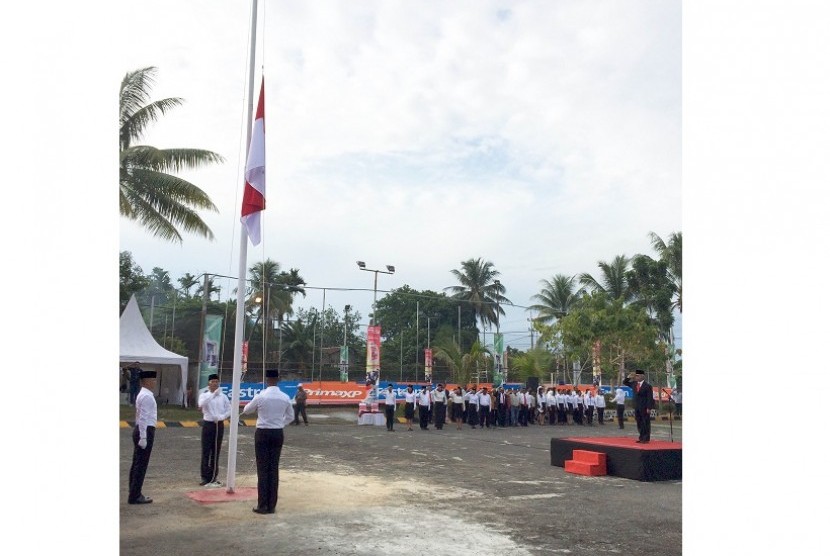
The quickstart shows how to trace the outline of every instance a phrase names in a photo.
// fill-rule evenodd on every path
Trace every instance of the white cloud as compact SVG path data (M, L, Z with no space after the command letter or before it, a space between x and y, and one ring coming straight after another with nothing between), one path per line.
M312 287L371 287L371 280L353 266L357 258L377 267L394 263L399 271L378 285L384 290L406 284L439 291L452 283L449 271L471 256L493 260L514 303L528 306L541 281L557 273L595 272L597 261L650 250L647 233L680 232L680 3L620 2L267 2L261 17L259 65L265 63L268 172L265 255L298 269ZM187 174L210 194L222 212L205 217L219 238L214 244L188 236L183 247L160 244L128 224L122 225L121 249L131 250L145 270L161 265L174 276L205 271L235 275L236 232L243 147L248 13L237 5L216 1L166 3L153 0L128 22L129 47L123 58L124 72L149 64L160 67L155 96L181 96L188 102L153 129L146 142L160 146L190 146L217 150L229 160L225 165ZM167 17L159 21L152 14L163 6ZM249 261L263 256L261 251L249 250Z

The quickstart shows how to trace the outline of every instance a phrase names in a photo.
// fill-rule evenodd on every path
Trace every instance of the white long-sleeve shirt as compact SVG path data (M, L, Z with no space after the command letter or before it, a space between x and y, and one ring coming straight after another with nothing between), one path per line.
M418 400L419 406L428 407L431 405L431 394L428 390L424 389L419 391Z
M223 421L229 418L231 412L230 401L219 387L213 393L208 390L200 394L198 401L198 406L202 411L204 420L208 422L214 422Z
M432 392L433 403L446 403L447 401L446 391L437 389Z
M394 390L390 391L388 389L383 392L385 401L385 405L390 406L396 406L396 400L397 396Z
M136 424L139 430L140 439L147 439L147 427L151 426L155 427L157 419L157 405L153 393L148 389L143 386L137 395L135 402L136 416Z
M242 412L243 415L254 413L256 411L258 415L257 419L256 428L269 429L281 429L294 420L294 411L289 397L276 386L269 386L264 390L256 394L253 398L244 408Z
M478 406L478 396L475 392L471 390L472 391L466 392L464 396L468 404L468 406Z
M601 393L594 397L595 405L598 409L604 409L606 405L606 401L604 395Z
M621 389L617 389L616 392L615 396L611 402L616 403L622 405L625 403L625 392Z
M486 393L482 392L478 394L478 405L481 407L490 407L491 403L490 402L490 397L489 393Z

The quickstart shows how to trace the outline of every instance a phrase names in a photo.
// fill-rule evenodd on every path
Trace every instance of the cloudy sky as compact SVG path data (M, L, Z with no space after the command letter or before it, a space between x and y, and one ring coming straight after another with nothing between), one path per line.
M322 306L322 288L373 288L373 274L358 271L356 259L377 270L394 264L397 273L377 279L379 291L408 286L439 291L456 283L449 271L468 258L492 260L514 305L529 306L542 281L558 274L597 273L597 262L621 254L652 253L647 233L654 231L662 237L681 229L681 2L611 1L473 1L457 2L314 2L296 1L260 2L256 73L257 87L264 66L266 93L267 197L263 244L248 251L249 264L270 257L286 268L298 268L311 289L302 305ZM131 222L120 222L120 249L130 251L146 273L156 266L167 269L174 280L187 272L237 275L241 171L243 167L250 9L244 2L151 0L125 22L124 72L152 65L159 69L153 99L178 96L187 102L151 128L144 141L158 147L196 147L216 151L227 159L225 164L182 174L207 192L220 211L204 217L218 238L213 242L190 235L178 246L153 239ZM518 308L510 310L502 327L511 346L529 346L528 311ZM372 292L326 292L326 304L341 312L347 302L368 316ZM234 285L223 284L226 297Z

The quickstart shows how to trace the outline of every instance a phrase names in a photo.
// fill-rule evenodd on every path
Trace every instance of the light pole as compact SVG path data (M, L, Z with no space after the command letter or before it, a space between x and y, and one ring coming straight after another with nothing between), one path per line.
M366 268L366 263L362 261L355 261L359 268L361 270L374 273L374 285L373 289L374 293L373 302L373 310L372 317L369 323L374 326L376 323L375 310L376 312L377 283L377 277L378 273L390 274L394 274L395 270L395 267L391 265L386 265L386 271L375 269L370 269Z
M376 312L377 290L377 281L378 273L390 274L394 274L395 270L395 267L391 265L386 265L386 271L378 269L372 269L366 268L366 263L363 261L355 261L359 268L361 270L374 273L374 293L372 311L372 316L370 322L370 326L376 326ZM372 361L373 370L377 372L377 375L375 385L375 395L379 394L380 372L379 356L377 363L377 368L375 368L374 360L370 357L371 353L371 347L370 342L367 341L367 361Z

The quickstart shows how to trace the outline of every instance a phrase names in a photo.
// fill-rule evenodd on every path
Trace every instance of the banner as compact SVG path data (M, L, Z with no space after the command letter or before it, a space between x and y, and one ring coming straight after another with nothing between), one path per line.
M493 383L495 386L499 386L505 381L503 359L504 361L504 350L503 335L497 332L494 336L494 378Z
M204 348L203 352L204 356L204 360L200 362L200 372L199 376L198 389L201 389L207 386L209 374L218 373L220 348L223 317L218 315L206 315L203 342Z
M241 367L243 375L247 371L248 355L249 346L248 341L244 341L242 345L242 360Z
M348 382L348 346L345 345L340 347L340 378L341 382Z
M431 348L424 349L425 369L425 382L431 382L432 378L433 364L432 354L433 355Z
M367 377L377 377L380 369L380 326L369 326L367 330L367 346L366 369Z
M307 405L356 405L364 400L367 396L369 388L362 384L352 383L345 384L335 381L316 381L308 382L293 380L289 381L281 381L277 384L278 388L292 399L296 396L300 383L307 392ZM255 395L267 387L261 382L242 382L240 386L240 404L245 404L251 401ZM220 388L230 398L232 385L228 383L221 383Z

